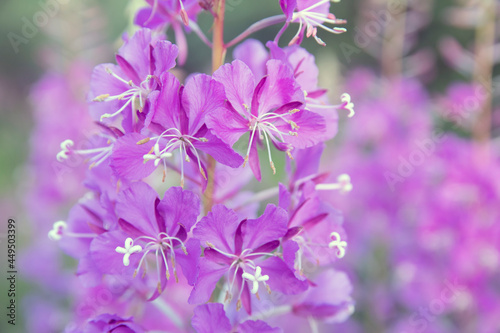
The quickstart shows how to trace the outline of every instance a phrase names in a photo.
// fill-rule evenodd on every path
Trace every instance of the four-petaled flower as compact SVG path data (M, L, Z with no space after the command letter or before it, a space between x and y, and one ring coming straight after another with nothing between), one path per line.
M205 246L204 255L200 260L198 277L189 299L190 304L199 304L208 301L217 283L221 278L225 277L224 288L226 292L225 301L231 301L236 294L238 310L242 305L247 312L251 314L251 302L250 291L258 297L259 282L263 284L269 292L273 290L286 294L299 294L308 288L307 282L298 280L280 257L280 253L276 251L280 245L280 239L287 233L287 211L273 205L268 205L262 216L256 219L241 220L235 212L222 205L216 205L209 214L199 222L193 232L194 237L198 239ZM247 284L251 283L251 290Z
M216 135L226 142L233 146L244 133L249 133L249 141L244 164L248 162L257 179L261 178L257 145L265 141L267 147L269 162L275 174L276 170L271 155L271 142L278 150L285 151L291 158L291 151L295 148L306 148L314 145L321 141L325 128L325 121L323 117L315 113L303 109L304 94L295 80L292 70L284 63L278 60L269 60L266 65L267 73L256 85L254 76L249 67L241 61L236 60L229 64L224 65L214 73L214 78L223 84L228 102L207 116L207 126L214 131Z
M92 258L103 273L114 274L120 274L123 270L123 266L134 266L134 278L142 269L144 277L148 263L148 254L154 253L154 261L157 273L157 287L151 299L156 298L163 290L172 273L177 281L177 262L189 284L193 284L196 278L196 267L200 253L199 241L192 239L188 239L188 234L195 223L200 210L200 200L191 192L174 186L166 192L162 200L159 199L157 193L144 182L133 183L127 190L119 193L116 211L119 218L119 229L104 233L97 237L91 244L91 252Z
M110 64L102 64L96 67L92 75L91 86L89 97L92 102L90 106L90 111L96 121L102 121L108 118L112 118L120 114L123 115L122 125L126 132L131 132L139 130L150 108L154 104L160 88L160 75L175 66L175 62L178 52L177 46L168 41L154 39L151 30L145 28L136 32L119 50L116 59L118 65Z

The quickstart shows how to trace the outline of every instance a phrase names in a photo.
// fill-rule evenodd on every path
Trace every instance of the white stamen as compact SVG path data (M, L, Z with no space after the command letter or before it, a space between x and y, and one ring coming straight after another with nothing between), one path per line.
M125 247L116 247L115 251L120 254L124 254L123 261L124 266L129 266L130 262L130 255L134 253L137 253L142 251L142 247L139 245L133 245L134 242L132 238L127 238L125 241Z
M157 140L152 150L147 154L143 155L144 163L153 159L156 167L163 159L164 171L164 176L166 173L166 167L165 158L173 156L169 151L175 150L178 146L181 160L181 185L183 188L184 180L184 172L183 161L190 162L190 158L187 151L187 145L193 150L196 157L200 173L206 179L206 175L201 165L201 158L195 146L191 141L192 140L203 142L209 142L206 138L202 137L198 138L191 135L182 134L181 131L176 128L172 128L165 130L160 136L149 138ZM161 138L170 139L161 151L159 144Z
M341 241L341 238L338 232L332 232L330 235L331 238L335 237L335 240L333 240L328 244L329 248L332 248L337 247L338 251L337 256L339 258L343 258L345 254L345 247L347 246L347 242L345 241Z
M252 286L251 293L255 294L258 292L259 286L259 282L263 282L264 283L269 280L269 276L267 275L263 275L261 274L262 270L258 265L255 269L255 271L254 275L248 274L250 273L245 272L242 274L242 278L246 279L252 282Z
M52 230L48 232L48 237L53 241L59 241L64 235L64 237L85 238L93 238L97 235L94 234L88 233L74 233L67 230L68 226L66 222L62 221L58 221L53 224L53 228Z
M329 2L340 2L337 0L321 0L302 10L293 13L292 22L299 22L299 29L288 45L294 44L298 39L303 26L305 25L306 37L308 38L312 36L318 44L325 46L326 44L317 35L317 27L334 34L340 34L346 31L346 29L338 27L330 28L324 24L344 24L347 22L342 19L337 19L332 13L325 14L313 11L315 8Z
M61 150L56 156L56 159L60 162L62 162L68 158L70 154L87 155L94 155L88 160L92 162L90 168L94 167L102 163L112 152L113 144L116 140L116 138L103 134L98 135L102 137L108 139L108 146L101 147L89 149L78 149L74 150L70 148L74 146L74 141L68 139L64 141L60 144Z
M126 103L118 110L113 113L106 113L101 116L100 121L103 121L103 119L115 117L128 107L130 104L132 107L132 112L139 111L141 113L145 105L145 99L153 89L146 86L146 84L155 76L148 75L145 80L141 82L138 86L134 84L132 80L127 81L119 76L110 69L106 68L107 73L108 73L115 78L121 82L131 87L131 88L118 95L111 96L105 93L98 96L93 99L94 102L106 102L116 100L126 100Z
M342 174L337 177L337 183L325 184L317 184L315 187L316 190L339 190L339 192L343 194L349 192L353 189L350 176L347 174Z

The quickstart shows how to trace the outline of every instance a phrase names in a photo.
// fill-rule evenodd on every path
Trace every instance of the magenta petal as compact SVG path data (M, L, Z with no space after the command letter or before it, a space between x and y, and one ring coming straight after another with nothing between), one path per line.
M244 105L250 107L255 86L254 77L249 67L243 62L239 60L235 60L231 64L227 64L219 68L213 75L215 80L223 84L227 98L235 110L242 114L249 114Z
M117 140L114 145L110 164L114 172L120 177L131 180L140 180L150 175L156 168L153 161L144 162L143 156L149 153L154 145L154 141L150 141L144 144L137 145L138 141L145 139L146 137L137 133L130 133Z
M225 265L223 264L230 266L232 263L233 261L234 260L210 248L205 248L204 251L204 258L218 264Z
M296 0L297 6L297 10L301 11L306 9L312 6L317 4L319 2L316 0L298 0L297 2ZM313 8L312 12L316 13L320 13L325 15L329 13L330 3L331 2L327 1Z
M251 315L252 311L251 302L251 296L248 284L242 277L242 274L241 269L240 271L236 273L236 284L237 290L241 290L242 287L243 289L241 295L241 300L243 307L248 314Z
M233 52L233 57L244 62L251 70L256 78L262 78L266 73L266 68L265 64L269 58L269 53L261 42L257 40L253 39L247 39L236 47Z
M307 109L314 113L315 113L321 116L325 119L325 126L326 124L325 132L323 136L325 141L331 139L337 134L338 130L338 109L333 106L328 108L322 107L318 107L314 105L307 105ZM322 98L315 103L327 105L328 101L328 98Z
M132 279L133 272L138 265L141 255L130 255L130 266L123 266L123 255L115 251L116 247L123 247L128 236L121 231L112 231L100 235L93 240L90 247L90 254L93 262L100 271L105 274L121 275L124 277L130 276Z
M293 146L293 147L301 149L308 148L326 140L325 134L326 132L325 121L323 117L318 114L304 110L298 112L286 118L293 121L300 127L296 130L297 134L296 136L288 135L284 136L285 141ZM285 131L287 132L291 130L290 125L281 120L274 122L274 125L281 131Z
M308 286L307 281L302 281L296 278L294 273L287 266L280 258L272 257L258 263L262 270L262 274L268 275L270 279L266 282L270 287L272 291L277 291L289 295L293 295L301 293L307 290Z
M185 276L187 281L190 286L194 285L196 281L198 272L197 267L198 267L201 254L201 250L199 241L194 239L189 239L185 244L188 254L186 255L181 248L177 248L175 251L176 256L175 257L176 262L178 263L182 270L183 275Z
M116 207L117 215L144 233L144 235L152 236L156 237L159 232L159 228L156 213L156 206L158 198L157 192L144 182L137 182L131 184L129 188L123 191L118 195Z
M217 161L225 165L235 168L239 167L244 161L242 157L237 153L226 143L208 131L204 134L204 138L207 139L207 142L198 141L192 142L196 149L197 148L213 157Z
M224 306L219 303L210 303L206 304L197 306L194 310L194 315L191 323L193 327L197 333L227 333L231 332L232 327L229 320L226 315L224 311Z
M294 154L293 154L296 165L296 170L292 177L292 182L294 183L298 180L318 173L321 156L325 147L325 143L323 143L304 149L300 149L294 150Z
M291 68L286 64L278 60L269 60L266 65L268 75L264 85L257 96L253 97L258 99L258 111L259 115L266 113L285 104L292 102L304 102L304 93L295 80Z
M180 83L176 77L169 72L165 72L160 78L162 86L160 93L156 99L156 103L149 112L148 117L152 123L160 125L165 129L175 128L180 129L180 100L179 95Z
M303 48L297 45L295 45L282 49L274 42L268 42L266 45L270 50L272 58L280 60L288 64L291 68L294 74L295 79L302 89L308 92L308 97L314 97L309 94L318 88L318 77L319 71L313 55Z
M212 130L217 136L232 147L238 140L241 136L249 130L248 120L246 119L234 110L226 108L220 108L215 110L210 114L208 114L205 120L208 128Z
M160 14L156 13L151 18L152 8L143 8L138 11L134 20L134 24L135 24L142 27L146 27L151 29L155 29L166 23L164 19Z
M100 284L102 280L102 274L101 272L95 263L90 252L88 252L85 256L79 259L77 272L76 273L83 285L88 288L90 287L94 287Z
M247 320L238 326L237 333L253 333L257 332L262 333L278 333L282 332L282 329L277 327L273 328L263 321L257 320L258 321Z
M178 47L170 42L168 41L161 40L157 41L152 52L152 57L151 61L154 65L154 71L150 72L158 77L163 73L173 68L176 64L175 60L178 54Z
M287 18L287 21L292 19L294 9L297 7L297 0L280 0L280 6L283 12Z
M261 181L261 174L260 163L257 145L257 141L254 137L253 143L252 141L251 146L248 158L248 162L252 171L254 175L258 181ZM249 145L250 143L250 137L249 139Z
M286 234L288 218L287 212L283 209L271 204L268 204L262 216L256 219L249 219L242 225L243 243L243 249L254 249L262 245L280 238Z
M126 78L125 73L120 68L120 67L113 64L102 64L95 67L92 73L90 86L90 90L88 95L89 105L89 111L92 117L96 121L100 121L101 116L107 113L111 114L120 109L125 103L124 101L115 100L104 102L92 102L95 98L101 95L109 94L111 96L119 95L126 91L130 88L127 84L117 79L108 73L106 70L108 68L113 71L116 75Z
M290 240L283 242L283 259L286 264L290 269L294 271L295 270L294 265L295 265L296 253L299 249L299 248L298 244L294 241Z
M121 56L120 55L116 55L116 61L117 63L125 74L127 78L131 79L132 80L134 84L139 85L142 81L141 76L140 78L138 74L136 71L128 61Z
M255 248L253 252L260 253L269 253L273 251L279 247L280 246L280 242L279 240L275 240L270 242L269 242L262 245L256 248Z
M228 270L228 265L220 265L214 262L208 260L204 258L200 258L198 278L190 295L188 301L189 304L198 304L207 302L210 298L213 291L217 283L220 279Z
M209 76L204 74L198 74L189 79L186 84L182 94L182 102L183 106L186 111L189 121L188 132L193 135L197 133L200 128L204 125L204 121L205 115L210 114L215 110L221 107L223 107L225 99L224 87L218 82L214 80Z
M330 269L318 275L316 286L311 287L304 300L300 303L294 306L293 312L297 315L306 317L311 316L324 320L335 321L341 321L352 312L352 308L353 302L351 296L352 290L352 286L346 274L342 272Z
M163 198L156 208L165 221L165 226L162 227L169 235L174 236L177 232L178 227L181 226L185 228L186 232L189 232L195 223L200 212L200 199L196 194L190 191L184 190L180 187L170 187L165 193Z
M279 206L287 211L291 204L291 195L287 188L281 183L279 183Z
M227 253L234 253L233 242L227 242L233 238L239 223L239 217L234 211L227 208L223 205L215 205L209 213L203 218L199 222L193 232L193 235L200 240L201 244L206 247L208 242L212 244L217 248Z
M109 63L104 63L106 64L101 64L95 67L92 73L90 86L90 90L88 98L91 101L98 96L103 94L118 95L128 90L130 87L129 85L117 79L108 73L107 68L117 75L123 78L124 77L126 78L124 73L119 66ZM102 102L94 102L97 103L104 103Z
M127 61L130 66L138 76L139 80L143 80L150 74L149 69L150 62L149 55L150 54L149 50L150 44L152 40L151 35L151 29L143 28L135 32L133 36L127 41L123 45L118 51L118 56ZM136 82L138 85L140 82Z
M293 227L289 228L287 232L283 238L282 239L283 243L284 242L291 239L295 236L299 234L303 229L302 225L297 227Z

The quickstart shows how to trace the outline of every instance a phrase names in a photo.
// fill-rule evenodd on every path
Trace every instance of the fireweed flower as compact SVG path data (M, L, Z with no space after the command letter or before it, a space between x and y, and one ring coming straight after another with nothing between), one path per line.
M166 160L171 157L174 151L179 150L181 177L181 186L184 186L184 162L192 162L196 164L205 184L207 179L205 163L201 156L201 152L208 154L221 163L233 167L238 167L244 161L231 147L210 132L205 124L204 117L223 105L225 96L222 85L203 74L197 75L189 79L186 86L181 86L178 80L171 73L166 73L161 78L162 88L156 104L148 116L151 118L149 127L157 134L150 137L142 136L134 133L124 136L117 144L112 156L112 166L117 173L125 178L140 179L148 175L161 163L164 169L164 179L166 175L167 164Z
M337 134L338 111L343 110L349 111L348 117L354 116L354 107L350 95L346 93L342 94L340 98L342 103L338 105L331 105L328 101L326 89L321 89L318 85L318 79L319 71L316 65L314 56L298 45L292 45L281 49L275 42L269 42L266 44L269 49L269 53L260 41L249 39L236 47L233 54L234 58L245 62L257 77L264 76L266 69L266 62L270 59L277 59L288 65L292 71L295 79L304 93L305 97L305 109L319 114L325 118L326 127L325 136L325 141L332 138Z
M329 265L338 258L344 257L346 250L347 244L345 236L345 232L342 226L343 218L340 212L321 201L316 192L314 182L309 182L303 186L300 200L296 203L292 203L291 195L283 185L280 185L280 206L286 209L290 209L290 216L287 233L283 239L283 255L289 267L296 270L300 276L307 276L304 267L306 260L317 265Z
M268 74L256 84L254 76L249 67L237 59L230 64L226 64L214 73L214 79L223 83L228 103L223 107L217 109L207 117L207 126L214 131L216 135L232 146L245 133L249 132L249 141L244 166L247 161L259 182L261 177L257 145L265 141L270 165L274 174L276 170L271 155L271 142L279 151L285 151L291 158L291 151L295 148L305 148L318 143L322 139L322 135L325 130L325 120L319 115L303 109L304 95L294 78L292 72L288 66L279 60L269 60L266 65Z
M154 190L143 182L134 183L126 190L119 194L116 210L119 220L119 230L107 232L96 238L91 245L91 256L102 273L119 274L127 267L134 267L133 278L138 274L146 275L150 253L154 255L157 277L156 289L150 300L154 299L160 295L164 289L167 281L173 275L177 281L177 264L181 267L183 274L187 279L189 284L193 284L196 277L196 265L201 252L198 241L188 238L188 234L191 228L195 223L199 213L200 201L192 192L173 187L168 190L161 201Z
M92 102L90 104L90 111L96 121L102 121L108 118L113 118L119 114L123 116L122 125L126 132L131 132L137 128L137 123L143 123L151 105L156 99L160 85L159 79L162 74L175 66L175 59L178 53L178 48L170 42L153 38L151 30L145 28L138 31L121 47L116 56L117 65L111 64L101 64L95 68L92 77L89 98Z
M324 46L326 45L322 39L317 36L318 28L320 28L334 34L340 34L346 31L346 29L338 27L330 28L324 24L344 24L347 22L343 19L337 19L334 14L329 12L330 2L338 2L341 0L280 0L280 5L287 19L287 22L281 32L285 30L289 23L298 23L299 27L297 32L289 43L289 45L301 43L305 33L307 38L313 37L317 43Z
M204 247L204 256L200 260L198 277L188 301L192 304L198 304L208 301L218 282L222 277L226 278L223 289L226 303L236 298L236 309L240 309L242 305L249 314L251 313L251 293L259 297L258 290L264 288L269 292L276 291L286 294L296 294L307 290L307 283L296 279L293 273L281 258L281 254L275 250L280 246L280 240L287 232L287 216L286 211L273 205L268 205L262 216L256 219L241 220L235 212L221 205L216 205L209 214L199 222L193 232L194 237L198 239Z

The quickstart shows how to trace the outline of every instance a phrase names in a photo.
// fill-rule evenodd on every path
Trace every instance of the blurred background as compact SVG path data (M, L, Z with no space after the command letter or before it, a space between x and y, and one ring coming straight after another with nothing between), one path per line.
M320 36L328 46L323 47L306 38L302 46L315 55L320 69L320 86L328 88L331 101L338 101L341 94L348 91L354 101L356 114L352 119L340 113L338 136L329 145L322 167L333 175L349 173L354 186L353 191L342 196L325 194L325 198L343 212L349 242L348 255L337 266L347 272L353 283L356 311L347 322L332 327L344 332L500 332L500 176L499 147L500 123L499 96L500 27L498 23L500 4L494 0L346 0L331 4L331 12L347 21L347 33L336 35L321 31ZM76 167L61 173L56 163L38 164L59 152L59 139L55 132L72 133L80 129L70 124L70 113L79 110L85 115L85 96L91 69L99 63L112 62L123 33L133 31L132 16L143 1L108 0L62 1L25 1L3 0L0 4L0 113L0 206L2 213L1 233L5 235L7 218L15 218L17 225L18 265L27 274L18 278L18 324L13 327L0 323L0 332L33 332L34 317L56 322L65 319L53 316L43 300L55 296L37 286L37 279L58 278L38 275L37 267L22 267L23 256L35 256L49 249L22 250L46 235L46 230L37 228L38 221L56 221L65 215L80 195L77 175L85 172ZM226 41L234 37L257 20L280 13L279 1L234 1L227 1ZM209 72L210 50L192 33L187 36L190 51L184 72ZM281 26L277 25L250 36L263 42L274 38ZM210 30L211 18L203 12L198 22L204 31ZM7 305L7 282L1 279L2 309ZM290 28L281 39L288 42L296 30ZM58 202L47 200L48 193L58 196ZM80 125L91 122L83 116ZM41 261L41 267L55 264Z

